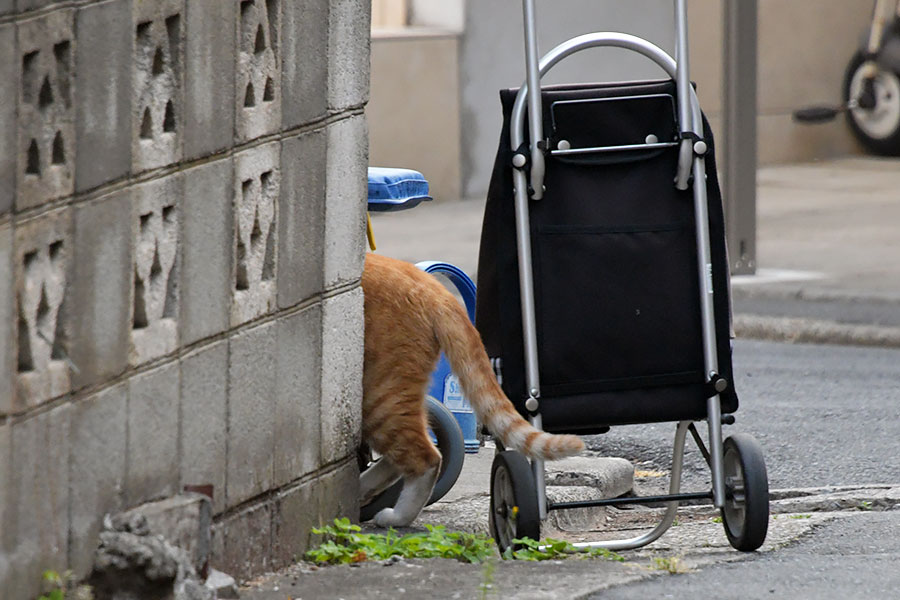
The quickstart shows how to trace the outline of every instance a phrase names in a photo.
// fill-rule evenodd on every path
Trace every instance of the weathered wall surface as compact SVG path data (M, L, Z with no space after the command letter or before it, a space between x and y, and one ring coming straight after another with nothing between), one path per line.
M367 130L363 108L368 96L369 0L1 0L0 9L0 137L6 151L0 153L0 597L13 600L35 596L43 569L88 571L102 515L179 492L187 485L214 485L213 565L238 577L284 564L305 548L310 526L356 510L356 463L362 360L362 295L359 285L363 256Z

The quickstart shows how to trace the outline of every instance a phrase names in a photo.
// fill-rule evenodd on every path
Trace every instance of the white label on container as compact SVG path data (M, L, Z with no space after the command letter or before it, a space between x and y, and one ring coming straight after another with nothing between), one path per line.
M451 374L445 378L444 392L443 397L445 406L453 412L472 413L473 410L469 402L463 394L461 386L458 379L455 375Z

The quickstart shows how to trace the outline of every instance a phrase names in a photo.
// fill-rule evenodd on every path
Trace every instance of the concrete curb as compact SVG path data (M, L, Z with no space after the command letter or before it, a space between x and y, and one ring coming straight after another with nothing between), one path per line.
M737 338L744 338L793 343L851 345L878 347L900 348L900 327L849 324L832 321L790 317L777 317L746 314L739 314L734 316L734 327Z
M792 285L788 283L756 284L735 284L732 278L731 294L734 299L772 299L809 302L865 303L895 306L900 306L900 293L892 291L880 292L875 292L856 289L827 289L815 287L808 285Z

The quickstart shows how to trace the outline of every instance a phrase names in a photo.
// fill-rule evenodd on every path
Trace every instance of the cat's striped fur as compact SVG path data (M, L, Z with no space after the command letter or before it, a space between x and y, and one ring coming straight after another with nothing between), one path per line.
M498 385L478 332L470 322L462 305L436 278L405 262L370 253L366 257L362 280L365 297L365 346L362 419L363 438L373 450L383 455L378 468L368 470L360 476L363 503L387 487L399 476L404 477L404 488L394 508L380 511L374 520L381 526L407 526L420 512L431 493L440 465L440 455L428 438L424 395L439 354L443 350L478 418L507 448L518 450L528 457L552 460L576 454L585 447L577 436L548 434L535 429L519 414Z

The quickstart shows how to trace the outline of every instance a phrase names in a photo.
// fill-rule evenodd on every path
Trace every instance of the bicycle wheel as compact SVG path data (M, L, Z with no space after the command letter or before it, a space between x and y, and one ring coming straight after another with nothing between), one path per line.
M881 155L894 156L900 155L900 76L898 67L889 68L879 63L878 72L873 82L874 106L867 108L857 107L847 111L848 124L855 137L870 151ZM857 52L852 58L846 70L843 87L844 101L858 100L863 93L865 84L864 71L865 58L862 52Z

